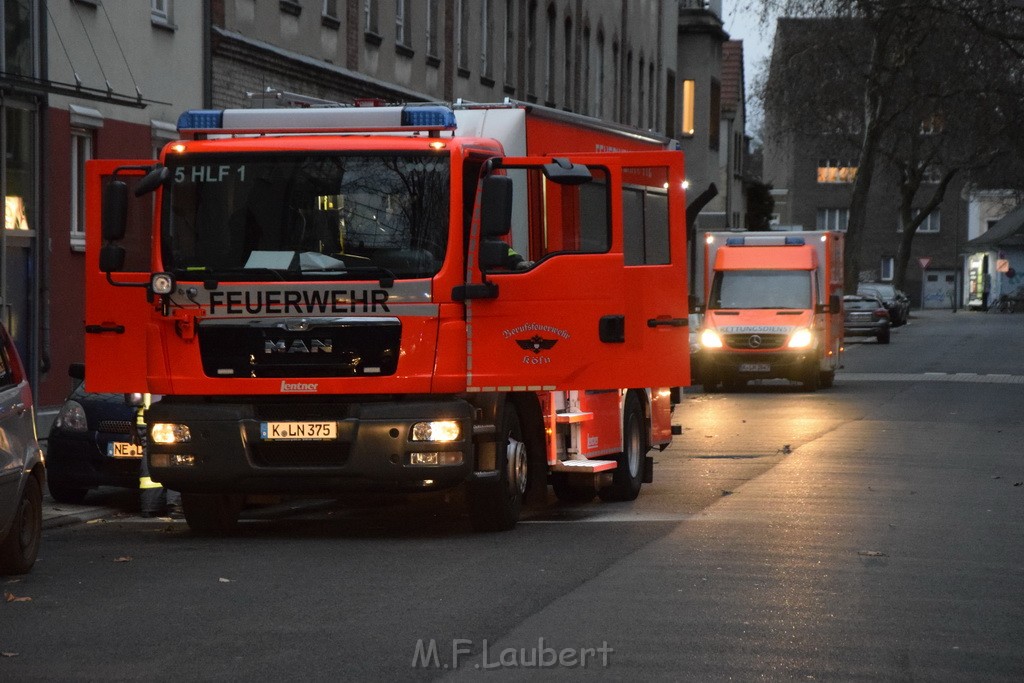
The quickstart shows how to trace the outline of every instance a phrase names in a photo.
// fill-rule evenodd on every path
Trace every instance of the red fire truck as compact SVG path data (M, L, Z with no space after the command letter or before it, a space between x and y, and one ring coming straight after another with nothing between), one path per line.
M543 495L549 483L561 500L632 500L653 473L649 449L670 443L673 389L689 383L683 157L666 138L537 107L508 102L499 105L330 107L188 111L179 118L181 140L167 145L158 160L99 160L88 163L86 359L89 391L162 394L147 412L151 478L181 492L186 521L196 531L218 533L234 528L247 497L361 491L404 492L464 487L473 526L486 530L510 529L518 520L524 498Z

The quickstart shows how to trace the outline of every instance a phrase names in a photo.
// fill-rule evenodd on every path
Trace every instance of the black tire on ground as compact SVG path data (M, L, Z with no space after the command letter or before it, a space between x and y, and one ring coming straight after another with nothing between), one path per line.
M42 492L39 480L34 476L30 476L18 505L12 525L6 537L0 543L0 575L17 575L27 573L35 563L39 548L42 530Z
M640 401L635 393L627 392L623 415L623 450L617 457L617 466L612 475L612 483L597 492L603 501L628 501L636 499L641 489L644 471L644 461L648 448L646 423Z
M52 498L59 503L72 504L81 504L87 494L89 489L65 485L48 478L47 481L47 487Z
M835 371L828 371L820 373L819 383L821 388L830 388L834 385Z
M726 392L733 393L741 391L746 387L747 381L736 378L731 378L723 380L723 388Z
M876 337L878 344L890 344L890 339L891 333L890 329L886 329L878 334Z
M507 399L504 404L500 421L496 464L499 475L495 482L480 482L470 488L468 498L472 524L476 531L502 531L512 529L519 519L529 479L529 454L527 450L528 437L521 417L522 411L514 399Z
M197 534L210 535L226 535L237 529L239 516L244 506L244 497L237 494L215 494L181 493L182 511L190 529Z
M806 391L813 392L817 391L821 385L821 373L817 359L812 359L804 374L802 382L803 386Z
M569 476L564 473L553 473L550 477L550 482L556 497L560 502L571 504L579 504L591 502L597 494L596 486L591 483L584 485L571 486L569 482Z

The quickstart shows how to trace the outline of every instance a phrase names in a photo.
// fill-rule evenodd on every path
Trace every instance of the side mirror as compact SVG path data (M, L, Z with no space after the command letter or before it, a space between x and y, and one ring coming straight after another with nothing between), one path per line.
M690 294L689 297L689 312L695 314L700 314L705 312L705 307L703 303L700 298L695 295Z
M831 313L836 314L841 313L842 309L842 300L840 296L836 294L832 294L829 298L829 309Z
M484 178L481 196L481 236L483 242L486 238L503 237L510 232L511 226L513 187L511 177L492 175Z
M125 234L127 217L127 185L124 181L112 180L104 187L103 194L102 219L102 236L105 241L115 241L123 239Z
M103 246L100 250L99 259L99 264L101 272L111 273L121 271L124 267L126 255L125 249L117 245L112 245L108 244Z
M84 380L85 376L85 364L80 362L78 362L69 364L68 375L73 379L80 380Z
M501 267L505 262L509 253L509 247L507 243L500 240L486 239L481 241L479 252L480 269L485 270Z
M554 157L552 163L543 165L543 172L545 177L550 181L557 184L568 185L578 185L587 183L593 181L593 176L586 166L575 164L564 158Z
M166 167L160 164L156 164L135 186L134 191L134 196L139 197L153 191L168 181L171 176L170 170Z

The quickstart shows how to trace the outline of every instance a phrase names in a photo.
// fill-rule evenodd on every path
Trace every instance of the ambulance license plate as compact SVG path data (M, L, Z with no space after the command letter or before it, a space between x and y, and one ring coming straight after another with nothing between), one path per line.
M143 454L142 449L140 445L126 442L108 442L107 449L107 453L108 457L121 458L141 458Z
M337 423L332 421L324 421L322 422L263 422L260 426L260 433L261 439L266 441L283 440L311 440L315 441L334 440L338 437Z
M744 364L740 364L738 368L740 372L751 373L768 373L771 369L769 363L748 363Z

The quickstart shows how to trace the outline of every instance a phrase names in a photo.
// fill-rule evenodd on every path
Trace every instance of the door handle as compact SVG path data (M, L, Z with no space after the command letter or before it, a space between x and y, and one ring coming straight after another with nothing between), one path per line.
M87 325L85 328L86 333L97 334L111 332L117 334L124 334L126 328L122 325L112 324L95 325Z
M688 326L688 318L674 318L667 316L658 316L660 317L649 319L647 322L648 327L654 328L660 326L683 327Z

